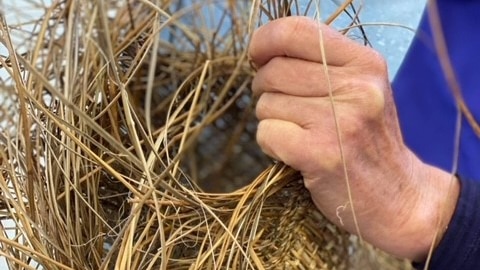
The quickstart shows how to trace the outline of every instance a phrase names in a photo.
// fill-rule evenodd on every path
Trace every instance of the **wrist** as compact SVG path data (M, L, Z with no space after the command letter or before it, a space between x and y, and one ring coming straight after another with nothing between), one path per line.
M412 176L417 184L417 198L415 203L412 208L411 214L399 231L399 243L404 243L403 247L398 250L400 256L411 259L415 261L424 261L428 256L430 249L436 247L442 238L449 223L454 213L460 190L460 185L458 179L451 174L429 165L425 164L417 159L415 171Z

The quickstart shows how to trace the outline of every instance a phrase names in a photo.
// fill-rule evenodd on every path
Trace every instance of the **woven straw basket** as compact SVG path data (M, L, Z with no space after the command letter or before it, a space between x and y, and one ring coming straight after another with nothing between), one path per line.
M254 100L249 89L253 74L247 60L246 52L250 35L257 26L269 20L288 15L313 14L314 4L307 1L226 1L137 0L127 1L90 0L86 1L62 0L42 8L42 18L22 25L11 25L3 19L1 40L10 57L1 59L2 67L9 75L1 81L3 98L0 143L0 215L1 219L0 251L13 269L33 269L39 265L44 269L376 269L392 265L393 259L379 267L377 253L360 247L351 237L326 220L314 207L298 173L281 164L274 164L260 152L255 142ZM353 3L347 2L332 18L345 9L354 14ZM20 30L27 24L34 27L24 36ZM25 39L21 45L13 38L17 35ZM33 6L40 6L41 1L31 1ZM358 254L364 255L363 266Z

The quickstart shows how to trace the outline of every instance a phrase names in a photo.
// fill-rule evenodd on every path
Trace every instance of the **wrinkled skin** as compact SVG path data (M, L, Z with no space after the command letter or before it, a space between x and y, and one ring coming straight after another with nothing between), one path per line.
M249 52L253 64L258 70L252 86L255 95L259 96L256 112L259 121L257 140L263 151L274 159L282 161L302 173L305 185L310 192L315 205L333 222L351 232L358 234L353 216L344 169L346 167L353 200L353 205L361 236L367 241L396 256L418 260L424 260L437 232L440 240L444 228L451 218L459 193L459 181L448 173L423 163L404 144L398 122L384 59L375 51L348 39L329 27L303 17L289 17L274 21L260 28L254 33ZM342 160L336 123L329 94L332 91L344 155ZM322 58L320 47L320 32L322 36L326 60Z

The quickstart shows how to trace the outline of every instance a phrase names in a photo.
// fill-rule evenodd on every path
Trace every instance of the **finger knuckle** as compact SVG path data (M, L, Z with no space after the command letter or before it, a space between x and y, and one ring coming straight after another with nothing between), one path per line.
M265 120L263 120L259 122L257 127L256 138L257 143L262 149L265 152L266 149L268 144L268 140L270 127L269 126L269 122Z
M271 121L265 120L261 120L263 121L260 121L257 127L256 138L257 143L262 151L264 153L269 156L274 158L278 158L275 154L274 150L272 146L272 128Z
M261 76L259 78L259 83L258 87L263 91L279 91L281 86L279 84L278 86L279 78L279 70L281 70L282 65L282 61L280 57L276 57L272 59L271 59L269 63L263 67L261 71L257 76Z
M374 50L370 50L370 51L367 55L367 64L372 67L371 68L374 74L380 74L384 75L388 73L387 63L385 59L378 51Z
M255 109L255 111L257 119L262 120L266 118L268 108L267 103L269 102L265 99L268 99L268 95L269 94L265 93L261 95L257 102Z
M252 92L256 95L261 95L265 92L268 92L277 90L277 77L275 74L275 67L274 69L275 64L272 64L272 61L275 61L274 58L266 65L259 70L255 76L255 77L252 82Z
M385 87L380 84L375 78L368 78L356 83L356 88L359 89L359 94L355 108L356 112L354 114L359 124L376 120L383 115L385 108Z
M385 94L381 87L379 87L375 84L368 84L366 88L367 96L368 97L364 112L367 120L376 120L381 116L383 115L385 108Z
M278 27L272 29L274 33L273 37L284 44L291 44L292 40L295 40L302 37L306 33L306 29L313 27L317 27L314 21L307 17L297 16L295 17L288 17L283 19L279 21Z

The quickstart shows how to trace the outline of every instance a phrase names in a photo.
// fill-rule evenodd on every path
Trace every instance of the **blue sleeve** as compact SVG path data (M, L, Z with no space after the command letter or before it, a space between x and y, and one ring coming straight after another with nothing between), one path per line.
M399 70L393 83L393 90L401 128L404 136L405 143L425 162L448 171L452 170L454 162L454 154L456 147L455 136L457 113L456 103L439 61L439 56L436 52L428 13L425 13L420 24L417 34ZM480 59L480 0L437 0L443 33L447 44L449 57L453 66L464 100L477 122L480 122L480 71L479 67ZM463 116L461 129L457 173L463 176L480 181L480 138Z
M479 210L480 204L480 181L475 181L464 179L460 178L461 187L459 199L451 221L441 241L434 252L429 265L429 270L471 270L480 269L480 214ZM424 264L415 264L415 268L420 269L424 269Z

